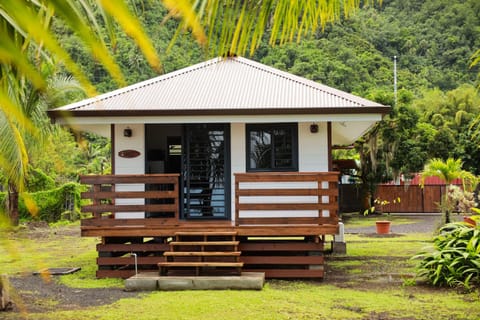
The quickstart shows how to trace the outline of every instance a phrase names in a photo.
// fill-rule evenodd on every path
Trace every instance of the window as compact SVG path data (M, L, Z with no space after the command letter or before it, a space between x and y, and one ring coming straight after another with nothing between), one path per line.
M298 129L296 124L263 124L247 125L246 129L247 139L247 171L298 171L298 154L297 137Z

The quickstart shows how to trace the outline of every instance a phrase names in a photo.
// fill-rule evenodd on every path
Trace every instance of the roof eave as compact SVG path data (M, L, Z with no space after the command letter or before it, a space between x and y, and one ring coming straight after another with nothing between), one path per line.
M208 109L162 110L82 110L51 110L47 111L48 116L53 119L59 118L78 117L117 117L140 116L188 116L211 115L261 115L284 114L373 114L380 114L384 115L389 113L392 108L388 106L368 106L364 107L341 107L319 108L272 108L240 109Z

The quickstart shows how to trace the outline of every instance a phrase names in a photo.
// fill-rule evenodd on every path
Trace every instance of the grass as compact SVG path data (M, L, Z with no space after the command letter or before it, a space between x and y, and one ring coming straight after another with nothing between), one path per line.
M432 234L420 233L394 237L379 238L362 235L346 234L348 255L335 255L327 258L328 277L324 282L302 281L268 281L262 291L187 291L142 293L137 298L121 299L112 304L69 311L61 310L38 314L28 314L28 319L207 319L425 319L480 319L479 291L463 294L451 289L440 289L422 285L415 285L410 277L387 282L382 277L392 274L403 276L413 274L415 262L409 258L430 244ZM95 279L95 245L99 239L78 237L68 230L79 226L59 226L38 237L30 232L20 231L1 236L0 259L1 272L13 275L19 271L28 272L36 270L40 267L80 266L82 270L71 275L58 277L58 281L74 288L97 288L110 287L116 290L123 285L121 280L104 279L100 280ZM22 314L6 313L7 319L23 319ZM54 306L56 301L40 301ZM330 280L337 275L344 281Z
M396 237L377 238L359 235L346 235L347 248L349 256L388 256L392 257L399 256L412 256L421 251L426 247L430 246L433 235L426 233L412 233L404 236Z
M119 279L95 279L95 272L96 268L95 261L97 256L95 245L101 241L97 238L79 237L79 226L75 224L61 225L56 224L49 229L41 228L30 230L23 228L19 228L15 231L0 230L1 234L0 239L0 274L7 274L12 275L27 274L51 267L80 267L81 271L74 274L60 277L60 282L72 287L83 288L114 287L123 287L123 281Z
M202 291L158 292L146 294L139 298L123 299L111 305L81 310L53 312L47 315L43 314L41 319L200 319L320 319L376 319L375 315L382 319L444 319L447 314L449 319L475 319L480 315L480 305L474 295L461 295L448 291L436 291L406 287L381 289L373 291L357 290L353 288L339 288L335 286L301 282L272 281L261 291ZM35 319L36 315L32 314L30 319Z

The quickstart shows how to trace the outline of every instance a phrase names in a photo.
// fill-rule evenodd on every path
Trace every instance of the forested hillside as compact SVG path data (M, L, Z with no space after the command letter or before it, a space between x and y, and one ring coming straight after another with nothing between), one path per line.
M399 88L403 88L417 95L425 88L438 88L442 90L451 90L464 83L475 83L479 68L469 68L470 58L480 45L480 9L478 1L449 1L445 0L417 1L417 5L405 5L411 1L384 1L380 8L365 8L351 18L327 27L324 33L316 34L315 39L303 41L299 44L292 44L279 48L262 47L254 57L264 62L289 71L338 88L363 95L372 93L381 89L392 93L393 83L393 57L397 55Z
M363 8L347 20L343 19L327 26L324 31L303 39L299 42L272 48L264 42L252 57L256 60L337 88L364 95L382 89L391 93L393 86L393 56L398 57L399 87L411 91L417 95L425 88L438 88L445 91L454 89L465 83L475 84L480 66L470 69L471 57L480 46L480 5L479 1L441 0L416 1L384 0L381 6ZM154 1L137 1L137 10L162 59L164 72L169 72L209 58L214 55L201 49L189 34L179 36L169 51L170 40L177 30L177 23L172 19L164 21L167 11ZM130 84L156 75L148 66L140 51L119 32L115 46L115 57L122 67ZM115 86L105 71L83 53L73 37L66 35L64 45L71 51L78 51L77 59L81 62L101 91L109 90Z
M470 67L472 55L480 48L480 1L436 0L418 1L384 0L382 4L361 9L354 16L327 26L324 31L285 45L272 47L265 42L260 45L252 59L295 74L390 105L394 106L393 81L393 56L398 58L398 103L386 121L376 129L369 143L358 143L357 148L362 159L369 159L372 152L377 159L377 174L372 178L372 164L365 160L364 176L369 174L372 181L386 180L401 173L407 174L421 170L426 160L432 157L461 157L466 165L466 169L479 173L480 163L479 139L472 122L480 112L480 100L478 92L480 66ZM201 48L188 33L180 34L173 45L169 41L177 31L177 22L171 19L165 20L167 11L155 1L138 1L135 10L143 22L159 53L165 73L211 58L215 54ZM125 35L119 32L112 46L115 56L130 84L158 75L148 65L139 50ZM84 53L74 37L57 24L56 32L64 35L63 45L76 57L100 92L104 92L116 88L116 84L102 67Z

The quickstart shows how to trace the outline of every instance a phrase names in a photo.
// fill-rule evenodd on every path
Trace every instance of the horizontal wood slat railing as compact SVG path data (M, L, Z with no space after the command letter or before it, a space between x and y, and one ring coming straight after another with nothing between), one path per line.
M114 218L116 213L140 212L153 213L162 217L174 218L177 222L179 218L179 174L147 174L145 175L90 175L80 177L80 182L91 186L90 190L81 194L82 199L90 199L93 203L82 206L82 212L92 213L94 220L107 217ZM144 190L136 190L140 188Z
M293 172L269 173L241 173L235 174L235 225L278 224L338 224L338 172ZM257 215L255 211L263 213ZM305 211L309 211L308 215Z

